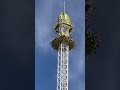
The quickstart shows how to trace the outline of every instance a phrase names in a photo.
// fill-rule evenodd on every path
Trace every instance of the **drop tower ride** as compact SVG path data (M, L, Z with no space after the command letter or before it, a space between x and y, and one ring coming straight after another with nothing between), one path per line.
M57 49L58 54L58 58L57 71L57 89L55 90L68 90L68 74L69 58L69 51L75 47L75 43L73 39L71 38L71 34L73 30L72 24L71 23L70 18L66 12L65 11L65 0L64 2L64 12L61 13L58 17L56 26L54 27L55 33L56 31L57 35L52 42L52 46L56 51Z

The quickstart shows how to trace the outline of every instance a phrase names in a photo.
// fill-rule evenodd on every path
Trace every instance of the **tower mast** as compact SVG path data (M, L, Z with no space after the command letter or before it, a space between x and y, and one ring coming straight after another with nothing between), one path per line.
M65 11L65 0L64 2L64 13Z
M64 2L64 12L62 13L58 16L58 20L57 24L54 28L57 34L57 36L52 42L52 46L58 53L58 57L57 72L57 90L68 90L68 72L69 60L68 56L69 58L69 50L73 49L75 45L75 43L71 37L70 36L71 33L73 29L71 24L69 16L68 16L66 12L65 14L65 0Z

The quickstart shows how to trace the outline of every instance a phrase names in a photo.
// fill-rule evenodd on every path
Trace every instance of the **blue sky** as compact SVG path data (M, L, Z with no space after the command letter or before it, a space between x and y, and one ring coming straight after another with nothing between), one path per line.
M50 45L51 42L56 35L53 28L55 25L56 24L58 15L63 12L63 1L65 0L35 0L35 90L56 90L57 66L57 54ZM69 90L85 90L85 33L84 35L85 31L85 1L83 0L66 0L66 13L70 16L72 24L73 24L74 31L72 34L73 39L75 40L77 45L74 49L70 51L69 60Z

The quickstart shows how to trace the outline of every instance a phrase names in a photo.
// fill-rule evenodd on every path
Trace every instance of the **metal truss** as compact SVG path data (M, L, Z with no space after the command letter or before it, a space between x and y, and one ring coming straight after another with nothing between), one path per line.
M69 47L66 43L65 45L65 42L62 42L59 47L58 52L58 59L57 72L57 90L68 90L68 62L69 64L68 59L69 51Z

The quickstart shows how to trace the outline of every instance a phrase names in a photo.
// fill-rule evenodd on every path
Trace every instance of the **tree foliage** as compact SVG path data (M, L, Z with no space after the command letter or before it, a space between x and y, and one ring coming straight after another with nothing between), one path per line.
M85 19L86 23L85 26L86 30L85 31L85 54L86 56L90 56L94 53L96 53L97 46L98 48L100 45L99 46L100 42L99 44L100 40L100 35L97 35L99 34L92 31L93 27L92 29L93 25L93 18L95 10L94 0L85 0L85 16L86 14Z

